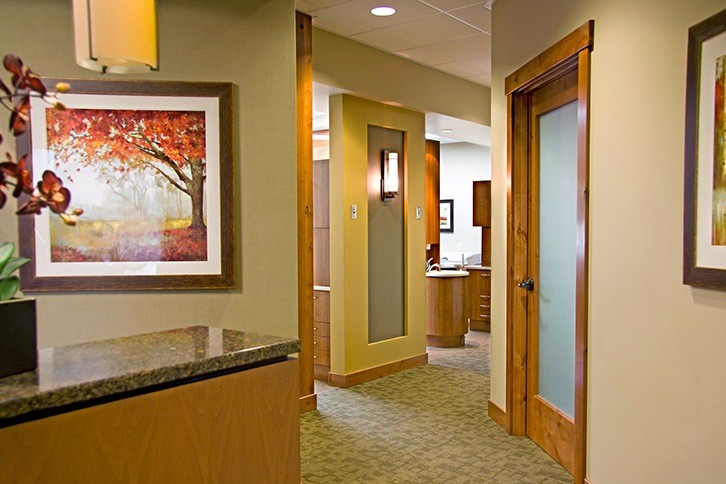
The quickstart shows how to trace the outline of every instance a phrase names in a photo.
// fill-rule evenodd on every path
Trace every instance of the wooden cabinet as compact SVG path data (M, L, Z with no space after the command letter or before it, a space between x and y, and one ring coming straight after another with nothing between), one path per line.
M475 181L473 184L473 226L490 227L491 225L491 181Z
M490 322L491 314L490 310L491 302L491 273L490 269L483 269L467 267L469 274L467 278L468 304L469 329L473 330L490 332Z
M327 381L330 370L330 291L314 290L314 375L315 379Z
M473 181L473 225L482 227L481 244L481 264L488 267L491 263L491 181Z
M467 310L467 280L469 276L462 276L458 277L426 277L426 340L427 346L438 347L456 347L465 345L465 336L468 331Z
M426 140L425 145L425 219L426 241L427 247L426 256L427 260L432 257L436 263L440 260L440 236L439 213L440 181L440 142L432 140Z

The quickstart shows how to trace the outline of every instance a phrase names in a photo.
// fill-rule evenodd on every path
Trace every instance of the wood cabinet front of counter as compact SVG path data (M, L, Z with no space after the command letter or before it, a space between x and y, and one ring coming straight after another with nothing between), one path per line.
M466 316L467 301L466 282L466 277L454 277L438 278L426 277L426 305L427 345L434 347L454 347L464 345L465 335L468 331L468 320Z
M276 483L300 483L300 454L298 380L298 360L283 361L31 421L0 429L0 448L3 482L22 483L118 482L231 483L235 482Z

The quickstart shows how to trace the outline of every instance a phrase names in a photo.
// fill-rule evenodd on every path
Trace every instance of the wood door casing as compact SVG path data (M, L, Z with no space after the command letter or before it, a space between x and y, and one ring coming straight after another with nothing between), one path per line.
M527 304L527 353L528 357L527 374L527 407L526 434L571 473L574 473L574 443L575 421L543 398L539 392L539 306L540 260L539 242L540 236L539 224L540 200L539 117L556 109L577 100L577 90L578 74L576 69L533 91L529 96L530 104L529 114L530 138L529 180L528 273L535 281L535 290L529 293Z
M525 435L527 415L527 363L530 358L527 348L528 293L517 287L517 283L528 277L528 214L529 180L528 171L529 149L529 93L577 67L578 76L577 89L578 132L577 155L577 229L576 292L574 437L574 483L585 483L586 467L588 328L588 229L589 225L588 210L591 52L594 44L594 21L590 20L532 59L505 79L505 92L507 98L507 239L506 302L506 413L498 412L495 402L490 401L490 415L503 425L511 435Z

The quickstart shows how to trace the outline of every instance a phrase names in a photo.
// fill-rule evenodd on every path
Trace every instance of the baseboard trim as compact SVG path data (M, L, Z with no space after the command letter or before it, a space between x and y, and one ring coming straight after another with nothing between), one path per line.
M493 402L490 399L488 402L488 416L498 424L504 428L509 434L509 423L506 412Z
M307 412L317 410L317 394L313 394L305 396L299 398L300 406L300 413L302 414Z
M347 374L329 373L328 383L332 386L346 388L362 383L374 380L388 375L423 365L428 364L428 352L423 354L370 368Z
M469 319L469 326L470 330L486 332L491 332L491 322L488 320L485 321L481 320L473 320Z

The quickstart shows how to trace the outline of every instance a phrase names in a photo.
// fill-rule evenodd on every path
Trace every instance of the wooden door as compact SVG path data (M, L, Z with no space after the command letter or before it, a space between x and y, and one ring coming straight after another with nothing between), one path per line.
M576 484L584 483L586 471L588 304L588 188L589 180L590 56L594 41L594 21L590 20L505 78L508 117L507 136L507 316L507 411L504 422L509 432L516 435L528 435L572 473ZM569 113L569 133L575 132L575 142L569 141L570 153L574 145L575 155L568 158L571 162L562 166L553 163L547 146L544 153L540 142L544 131L550 129L550 114L560 117L564 111ZM553 317L546 312L556 295L567 294L571 299L565 305L569 312L568 318ZM548 333L553 320L566 319L571 329L566 343ZM575 365L550 379L548 353ZM564 253L571 254L566 265L548 257L549 249L568 244ZM566 210L547 206L551 192L567 201ZM542 244L542 230L563 238ZM552 397L549 383L570 385ZM571 221L567 231L557 228L563 217ZM557 170L570 180L561 186ZM542 341L555 339L554 350ZM561 281L568 281L569 288L556 288ZM565 402L556 395L571 397Z
M568 470L573 473L574 461L575 345L577 273L578 153L577 70L575 69L533 91L529 96L529 124L530 128L529 149L529 195L528 200L529 226L527 280L519 284L521 290L530 291L527 300L527 343L526 434Z

